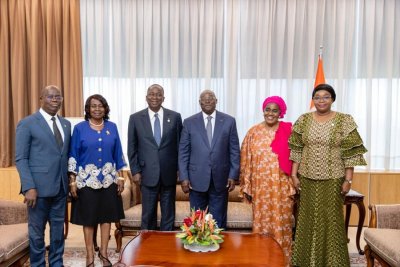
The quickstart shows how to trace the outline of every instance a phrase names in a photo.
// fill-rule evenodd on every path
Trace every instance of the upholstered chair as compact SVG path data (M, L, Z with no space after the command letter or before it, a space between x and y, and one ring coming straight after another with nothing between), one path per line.
M366 242L365 253L367 260L367 266L370 267L374 266L374 259L376 259L383 267L390 266L400 267L400 204L394 205L370 205L371 215L369 226L369 228L364 231L364 238Z
M22 266L29 256L28 220L27 207L25 204L13 201L5 200L0 200L0 266Z

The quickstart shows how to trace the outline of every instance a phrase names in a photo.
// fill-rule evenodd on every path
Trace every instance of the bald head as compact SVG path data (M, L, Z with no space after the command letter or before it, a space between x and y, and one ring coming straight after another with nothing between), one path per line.
M41 90L40 98L41 108L47 113L52 116L55 116L61 107L63 99L60 89L57 86L53 85L48 85Z
M207 89L203 91L202 91L200 95L199 103L201 107L202 111L208 115L211 115L215 110L216 109L217 99L213 91Z
M158 84L153 84L148 88L147 93L146 100L148 104L149 109L150 109L154 112L158 112L160 109L165 98L164 95L164 90L162 86Z

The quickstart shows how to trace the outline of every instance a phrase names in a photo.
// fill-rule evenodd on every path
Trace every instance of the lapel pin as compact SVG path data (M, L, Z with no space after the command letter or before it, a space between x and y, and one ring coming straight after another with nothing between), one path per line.
M110 133L107 129L106 131L106 134L109 135L110 135Z
M170 118L169 119L168 117L167 122L170 123Z

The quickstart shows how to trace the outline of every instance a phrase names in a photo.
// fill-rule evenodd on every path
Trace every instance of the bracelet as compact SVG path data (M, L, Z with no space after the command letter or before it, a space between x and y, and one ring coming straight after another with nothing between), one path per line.
M352 180L348 179L345 179L344 183L345 182L346 182L350 184L352 184Z
M117 180L125 180L125 178L123 177L118 177Z
M68 185L72 186L77 184L77 182L75 181L73 182L72 182Z

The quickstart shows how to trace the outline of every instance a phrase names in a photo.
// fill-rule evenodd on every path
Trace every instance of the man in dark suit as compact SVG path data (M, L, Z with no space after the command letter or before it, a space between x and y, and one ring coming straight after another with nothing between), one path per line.
M205 210L208 206L208 211L212 214L219 227L226 228L228 196L229 192L235 188L235 182L239 177L240 155L240 150L235 118L216 110L217 99L212 91L206 90L201 93L199 102L202 110L203 111L188 118L184 121L179 150L179 166L181 185L183 191L189 194L191 208Z
M178 152L179 142L182 126L182 120L180 114L171 110L161 107L165 98L163 87L157 84L153 84L148 88L146 99L149 107L130 116L128 128L128 155L133 181L140 186L142 199L142 214L141 229L154 230L157 226L157 207L158 197L160 200L161 216L160 231L171 231L174 229L175 211L175 203L176 185L178 173Z
M66 204L66 198L68 191L67 160L71 133L71 125L69 121L57 115L63 100L60 90L54 84L44 88L41 92L40 99L41 107L38 112L23 119L18 123L16 131L16 164L21 182L21 192L24 196L24 201L28 207L28 224L30 248L30 266L45 266L45 249L44 234L46 223L49 222L50 228L50 247L48 259L50 266L63 266L64 240L64 220Z

